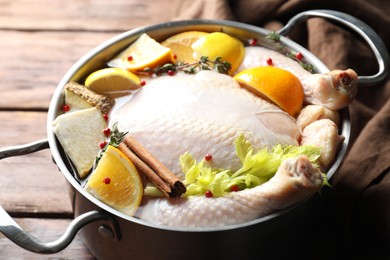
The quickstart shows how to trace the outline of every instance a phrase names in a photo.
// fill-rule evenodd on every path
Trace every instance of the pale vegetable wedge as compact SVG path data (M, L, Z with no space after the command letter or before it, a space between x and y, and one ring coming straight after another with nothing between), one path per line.
M71 112L94 107L91 104L81 97L73 92L66 89L65 90L65 103L69 106L70 110L67 112Z
M102 113L108 114L111 109L115 104L115 100L103 95L101 95L91 90L85 86L74 82L69 82L64 86L65 92L65 104L69 106L70 110L67 112L70 112L88 108L95 107L99 108Z
M94 161L100 150L99 143L105 140L105 136L102 131L103 129L107 127L107 123L104 119L101 112L98 108L94 107L60 115L54 120L52 124L54 132L62 146L65 152L70 158L76 168L80 178L84 178L88 174L94 163Z

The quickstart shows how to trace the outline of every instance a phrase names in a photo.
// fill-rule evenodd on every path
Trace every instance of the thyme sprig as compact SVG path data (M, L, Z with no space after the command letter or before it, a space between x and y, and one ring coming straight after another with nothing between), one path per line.
M129 133L127 132L120 132L118 128L118 122L115 122L112 127L110 134L110 140L108 144L109 145L111 145L115 147L118 147L120 143L124 140L124 137Z
M128 132L123 132L119 131L118 126L118 122L116 122L112 125L110 133L110 138L109 140L96 158L95 161L95 166L97 165L109 145L116 147L120 146L119 145L124 139Z
M271 32L265 37L274 43L274 46L276 50L280 52L285 54L288 57L294 60L300 64L303 68L311 73L314 73L315 69L313 65L305 62L300 59L297 58L297 53L291 50L286 46L280 42L280 35L274 31L272 32Z
M273 31L269 33L268 33L266 37L266 38L271 40L277 43L280 43L280 35L274 31Z
M182 63L182 62L175 64L171 63L167 63L161 66L158 66L152 69L150 68L145 68L143 72L151 73L155 73L156 75L160 75L165 73L169 73L169 71L176 72L181 71L190 74L194 74L200 71L205 70L213 70L223 74L228 74L231 68L231 64L227 61L223 61L221 57L217 57L216 59L212 60L206 56L202 56L198 61L191 63Z

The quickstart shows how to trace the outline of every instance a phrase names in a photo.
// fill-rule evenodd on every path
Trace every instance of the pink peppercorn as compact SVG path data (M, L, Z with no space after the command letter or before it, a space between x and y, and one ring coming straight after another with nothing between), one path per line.
M205 193L205 195L208 199L209 198L213 197L213 193L209 190L208 189Z

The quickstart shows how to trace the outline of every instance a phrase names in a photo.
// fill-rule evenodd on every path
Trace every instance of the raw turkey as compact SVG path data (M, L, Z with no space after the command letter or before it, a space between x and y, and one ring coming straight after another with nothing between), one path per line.
M300 131L293 118L276 106L257 97L240 87L232 77L212 71L203 71L194 75L178 74L173 77L169 76L163 76L148 80L146 85L112 115L112 122L118 121L119 128L126 131L143 145L169 169L179 177L184 177L179 164L179 157L187 151L199 162L206 154L211 154L213 158L211 167L237 170L240 166L240 162L235 153L234 141L241 133L252 144L255 150L266 147L271 147L277 144L287 144L298 145Z
M211 154L213 159L209 163L209 167L236 170L241 167L241 163L235 152L234 141L241 133L251 143L255 150L280 144L299 145L300 131L295 119L276 106L254 95L241 87L232 77L212 71L203 71L193 75L181 74L149 78L146 85L124 102L117 102L119 107L111 114L112 122L117 122L120 130L127 131L169 169L183 180L184 178L179 162L179 156L188 151L198 162L207 154ZM136 216L154 223L171 226L200 228L242 223L268 214L276 210L285 208L309 197L322 186L322 175L305 156L284 161L277 174L267 183L254 188L231 193L227 196L209 199L204 196L196 196L174 199L159 198L151 199L145 198Z

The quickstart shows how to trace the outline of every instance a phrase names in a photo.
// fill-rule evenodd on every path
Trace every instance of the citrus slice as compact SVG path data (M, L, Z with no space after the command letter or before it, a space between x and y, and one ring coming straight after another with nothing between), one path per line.
M304 97L303 89L299 79L295 75L288 71L283 69L271 66L266 66L262 67L250 68L242 71L233 77L240 85L256 95L274 103L292 116L294 116L301 110Z
M169 63L173 63L174 61L173 55L171 49L163 46L159 43L146 34L143 34L126 49L119 54L119 55L107 64L110 66L115 67L119 67L124 68L132 72L140 72L147 68L151 69L164 64Z
M239 40L227 34L219 32L213 32L201 37L191 45L191 46L194 51L194 55L195 59L199 60L203 56L207 56L211 61L219 57L224 61L230 62L231 66L230 75L238 68L244 58L245 50L243 43Z
M131 161L118 149L112 146L108 146L107 149L102 156L96 168L92 173L85 187L85 189L98 199L110 206L130 216L134 215L141 202L143 194L143 187L142 182L137 170Z
M170 37L160 44L171 49L176 58L176 62L187 63L192 63L197 61L193 56L194 51L190 46L201 37L206 35L209 33L198 31L189 31L176 34Z
M132 90L137 89L141 87L141 81L139 77L131 72L124 69L116 68L103 68L105 69L98 70L92 73L86 78L85 82L85 86L97 93L111 98L115 98L130 94Z

